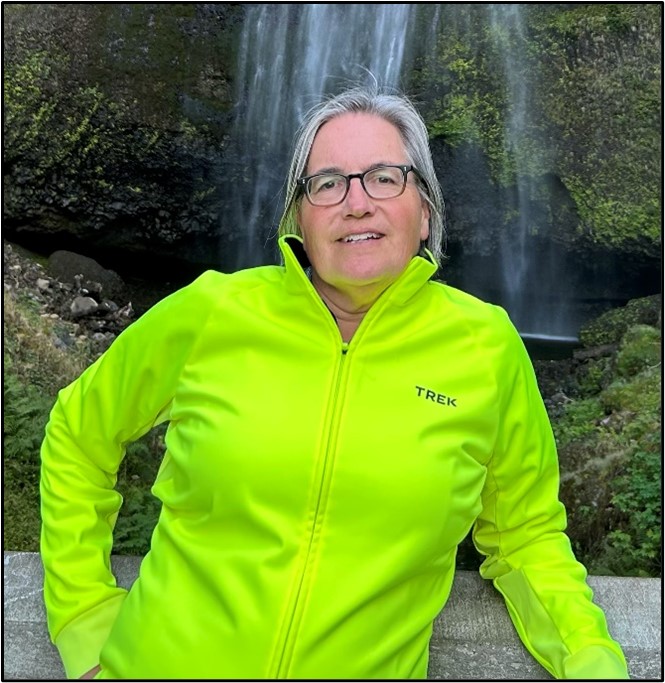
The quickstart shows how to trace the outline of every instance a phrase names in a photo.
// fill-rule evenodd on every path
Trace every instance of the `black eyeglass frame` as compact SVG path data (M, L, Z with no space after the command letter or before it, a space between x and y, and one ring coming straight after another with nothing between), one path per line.
M406 186L409 172L413 172L422 183L425 184L418 171L413 165L381 164L360 173L350 174L347 175L339 173L319 173L308 176L304 176L297 179L296 183L300 190L301 194L305 195L310 203L314 206L322 206L326 207L335 206L343 202L348 194L352 178L358 178L365 193L371 198L376 200L391 199L397 198L404 193ZM403 175L403 182L401 190L398 194L388 197L375 197L368 191L364 181L366 175L382 168L397 168L401 170ZM345 178L346 182L346 188L344 193L340 199L334 203L322 205L314 203L311 199L308 188L309 181L316 177L333 175Z

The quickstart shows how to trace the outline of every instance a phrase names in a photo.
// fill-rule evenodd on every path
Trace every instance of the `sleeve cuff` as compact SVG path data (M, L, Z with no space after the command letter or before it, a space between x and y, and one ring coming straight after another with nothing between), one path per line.
M594 679L611 680L620 679L625 680L630 678L628 672L625 660L609 648L598 645L593 645L584 648L566 658L563 664L564 679Z
M54 642L60 654L67 677L71 679L78 678L98 664L101 650L108 636L127 594L124 590L123 593L102 603L73 620L59 633Z

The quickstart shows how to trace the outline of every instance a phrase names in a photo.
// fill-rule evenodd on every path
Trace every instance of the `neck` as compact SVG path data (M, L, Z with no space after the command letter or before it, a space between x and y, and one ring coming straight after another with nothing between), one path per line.
M313 273L312 284L333 315L339 328L343 341L349 342L362 321L367 312L385 289L385 286L375 284L359 287L355 287L351 290L339 289L321 280Z

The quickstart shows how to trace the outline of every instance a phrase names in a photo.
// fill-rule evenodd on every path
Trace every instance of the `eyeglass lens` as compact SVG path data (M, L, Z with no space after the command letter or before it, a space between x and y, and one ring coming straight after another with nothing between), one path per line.
M333 205L342 201L346 194L352 178L357 177L361 180L363 186L368 195L375 199L385 199L399 196L403 192L406 181L406 175L400 167L385 166L368 170L360 176L355 175L347 176L339 174L322 174L311 177L307 184L307 193L310 200L314 205L325 206Z

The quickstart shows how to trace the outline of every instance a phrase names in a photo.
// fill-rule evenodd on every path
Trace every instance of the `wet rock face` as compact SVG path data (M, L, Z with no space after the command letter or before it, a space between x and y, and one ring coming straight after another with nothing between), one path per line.
M235 209L252 205L241 198L267 176L275 176L254 246L261 248L278 208L273 196L285 179L289 158L270 152L272 118L280 120L278 103L291 105L299 93L281 86L294 74L275 79L277 93L265 88L251 91L259 73L273 74L277 27L288 21L288 46L308 48L312 41L300 17L318 4L271 4L271 20L259 34L268 49L260 52L257 40L249 41L250 55L267 59L243 79L239 46L245 29L257 28L250 3L10 3L4 15L8 117L4 221L10 238L35 248L37 240L50 239L50 247L86 250L117 249L120 253L228 268L242 260L250 212ZM625 252L660 257L659 215L660 65L660 15L649 3L623 3L602 11L572 4L511 6L506 13L522 15L527 40L521 55L502 55L487 24L488 15L503 14L498 2L488 13L465 4L436 3L436 19L419 3L412 3L414 12L426 11L428 29L439 36L430 64L404 70L400 82L421 104L431 135L436 167L449 205L450 244L460 276L454 281L464 289L463 271L500 281L491 266L499 244L518 211L502 197L501 187L511 196L517 189L505 178L513 161L503 142L505 123L518 104L509 101L503 60L515 61L525 79L519 100L531 104L527 142L534 136L534 167L526 170L532 186L527 207L540 231L551 227L552 241L580 249L598 242L613 248L620 266ZM235 139L235 121L249 109L264 113L245 146ZM44 64L26 59L25 45L38 46L47 58ZM405 49L426 45L426 34L416 32ZM313 92L298 77L301 98L309 105ZM312 45L325 53L325 40ZM592 252L581 263L597 260ZM260 174L254 160L264 160Z

